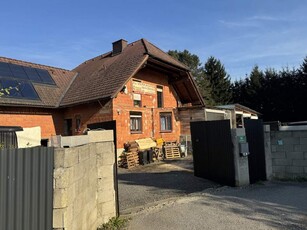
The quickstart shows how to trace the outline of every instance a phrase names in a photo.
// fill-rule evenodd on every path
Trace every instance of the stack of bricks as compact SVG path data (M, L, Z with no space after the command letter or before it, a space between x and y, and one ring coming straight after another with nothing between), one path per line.
M115 201L114 178L114 146L113 141L105 141L107 142L92 143L81 146L71 148L55 150L54 181L53 229L63 229L67 230L74 229L91 229L96 230L99 225L106 222L112 217L116 216Z

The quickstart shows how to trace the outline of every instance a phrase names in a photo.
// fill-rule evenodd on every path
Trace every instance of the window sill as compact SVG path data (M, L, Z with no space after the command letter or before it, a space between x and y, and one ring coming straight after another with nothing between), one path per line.
M173 131L171 130L162 130L164 131L160 131L160 133L171 133Z
M130 131L130 134L142 134L142 131Z

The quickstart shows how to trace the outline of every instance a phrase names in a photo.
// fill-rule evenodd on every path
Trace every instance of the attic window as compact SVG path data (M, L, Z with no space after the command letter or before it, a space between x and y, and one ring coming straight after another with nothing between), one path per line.
M133 99L134 107L141 107L141 95L139 94L134 93L133 95Z

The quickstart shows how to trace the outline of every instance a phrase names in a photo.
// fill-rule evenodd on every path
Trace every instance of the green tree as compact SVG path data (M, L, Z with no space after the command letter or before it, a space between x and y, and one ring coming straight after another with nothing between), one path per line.
M306 56L303 61L303 62L300 67L299 71L304 74L307 74L307 56Z
M232 98L231 87L230 77L227 73L223 64L217 59L212 56L210 57L209 57L203 68L205 79L206 77L209 81L211 92L212 99L216 105L218 105L227 104L232 102Z
M173 50L169 50L168 53L169 55L186 65L190 70L193 76L195 77L199 74L201 65L200 60L198 56L194 54L192 54L187 50L181 51Z

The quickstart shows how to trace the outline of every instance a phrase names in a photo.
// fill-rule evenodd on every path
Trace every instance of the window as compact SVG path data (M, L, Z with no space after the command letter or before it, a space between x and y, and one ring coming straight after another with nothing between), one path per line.
M130 129L131 133L140 133L142 130L142 113L140 112L130 112Z
M141 107L141 95L139 94L135 94L134 92L133 96L134 106L137 107Z
M163 87L161 86L157 86L157 106L158 108L162 108L163 106Z
M160 130L163 131L167 131L165 132L172 131L172 113L160 113Z

